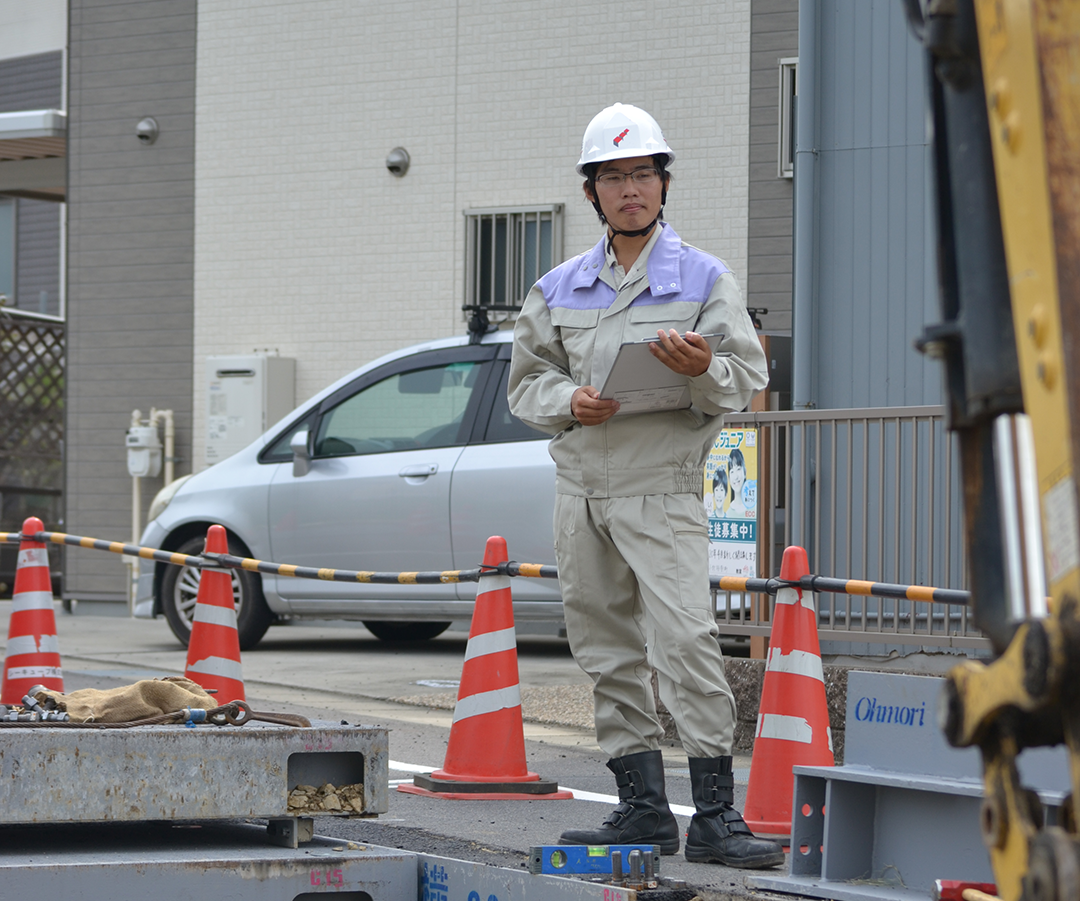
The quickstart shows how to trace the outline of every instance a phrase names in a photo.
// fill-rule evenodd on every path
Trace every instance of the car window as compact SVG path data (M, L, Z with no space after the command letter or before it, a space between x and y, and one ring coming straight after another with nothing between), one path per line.
M504 364L500 381L496 389L491 412L484 438L486 442L491 443L541 439L546 434L533 428L511 414L508 403L507 390L509 366Z
M444 365L400 372L375 383L344 400L323 414L314 445L315 456L335 456L380 453L391 451L450 446L461 442L462 424L483 363L479 362L453 362Z
M268 447L259 455L259 462L264 463L291 462L293 458L291 443L293 436L298 432L304 429L310 429L313 424L316 410L292 425L284 432Z

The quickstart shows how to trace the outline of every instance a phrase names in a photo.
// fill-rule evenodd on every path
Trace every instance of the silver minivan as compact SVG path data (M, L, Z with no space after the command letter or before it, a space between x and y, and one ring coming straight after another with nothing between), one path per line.
M554 564L552 517L555 493L555 467L547 451L548 437L511 416L505 394L513 333L498 330L471 344L467 335L414 346L383 357L353 372L309 400L251 445L220 463L168 486L156 497L141 545L200 554L208 526L217 522L227 529L231 553L284 564L379 572L443 571L478 567L489 535L505 537L512 560ZM472 583L386 585L301 579L241 571L233 574L241 649L255 647L273 621L300 618L359 620L381 640L419 640L437 636L454 621L471 618L476 586ZM199 570L142 560L135 616L164 615L178 640L188 643L200 575ZM557 581L521 577L513 581L514 614L517 622L561 623L563 614Z

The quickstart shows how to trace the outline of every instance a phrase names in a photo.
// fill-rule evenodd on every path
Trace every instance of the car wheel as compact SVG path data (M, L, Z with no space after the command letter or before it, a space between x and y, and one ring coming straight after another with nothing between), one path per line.
M433 639L447 630L450 626L451 622L408 622L386 621L364 621L363 625L378 639L388 642L421 641Z
M186 648L189 642L202 572L196 567L168 565L161 583L160 606L173 633ZM266 603L261 587L261 580L257 574L239 570L232 570L233 597L236 608L239 645L241 650L249 650L257 645L273 621L273 616ZM188 540L176 550L182 554L196 556L201 554L206 540L200 536ZM230 534L228 538L229 554L248 557L249 552Z

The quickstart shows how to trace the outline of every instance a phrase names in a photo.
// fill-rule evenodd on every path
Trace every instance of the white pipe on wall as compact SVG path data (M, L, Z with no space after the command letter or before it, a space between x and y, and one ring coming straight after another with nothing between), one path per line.
M172 410L161 410L151 407L146 424L153 428L157 428L160 422L164 424L163 471L163 487L168 485L175 479L175 432L174 415ZM141 495L141 477L132 476L132 534L131 543L137 545L141 537L142 502ZM129 614L133 615L137 592L139 559L135 557L125 556L125 561L129 569ZM131 415L131 427L137 427L143 425L141 410L135 409Z
M163 487L168 486L174 479L174 466L175 458L174 454L175 434L174 415L172 410L158 410L152 407L148 422L149 426L156 426L160 420L164 425L164 452Z
M137 544L141 533L141 486L139 477L132 476L132 544ZM138 558L127 555L123 557L128 569L128 594L129 616L133 616L138 572ZM131 427L139 427L142 423L140 409L134 409L131 415Z

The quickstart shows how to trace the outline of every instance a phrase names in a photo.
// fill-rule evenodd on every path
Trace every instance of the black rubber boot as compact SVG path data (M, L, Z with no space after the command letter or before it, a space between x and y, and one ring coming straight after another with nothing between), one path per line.
M675 854L679 850L680 840L678 824L669 807L665 789L663 761L661 751L657 750L637 753L609 760L606 766L615 774L620 802L599 828L594 830L569 830L560 835L559 844L588 845L629 844L651 844L659 846L661 853L665 855Z
M738 811L733 808L734 796L734 779L732 773L732 758L728 756L715 758L689 758L692 793L696 809L688 831L684 854L688 861L720 863L730 867L757 869L769 868L782 864L785 858L781 845L772 841L755 837Z

